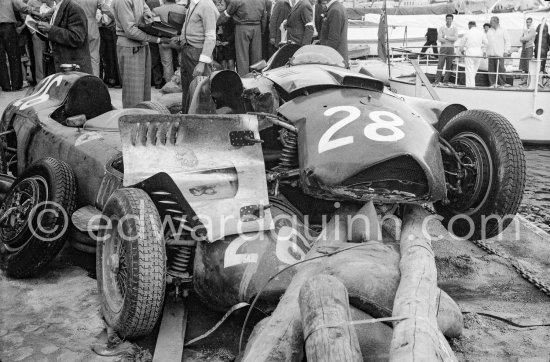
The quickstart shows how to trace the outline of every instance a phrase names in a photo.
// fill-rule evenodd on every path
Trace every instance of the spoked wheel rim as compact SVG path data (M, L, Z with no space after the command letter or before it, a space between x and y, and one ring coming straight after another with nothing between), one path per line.
M48 199L48 190L47 185L44 179L40 177L31 177L23 180L13 187L8 193L0 209L0 238L8 251L13 252L20 250L32 239L32 234L27 238L19 238L23 234L37 229L35 224L31 229L28 221L32 221L39 205Z
M123 307L128 286L129 272L126 248L128 241L125 241L118 232L118 220L111 220L112 226L108 231L110 235L103 244L102 270L104 283L104 293L108 306L114 313L118 313Z
M453 210L458 213L469 215L476 213L485 203L490 194L494 176L494 170L490 150L486 143L479 135L469 132L463 132L453 137L449 143L457 153L460 160L463 164L462 171L458 170L458 163L455 158L447 156L444 160L447 182L450 186L448 193L448 197Z

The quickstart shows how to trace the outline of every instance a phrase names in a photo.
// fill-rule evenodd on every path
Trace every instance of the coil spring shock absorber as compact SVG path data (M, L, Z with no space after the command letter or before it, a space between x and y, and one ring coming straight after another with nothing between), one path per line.
M175 278L187 279L191 276L191 272L189 271L189 267L192 261L194 247L188 246L168 246L167 249L168 258L167 269L167 273L171 276Z
M279 164L280 168L288 170L292 169L298 166L298 156L297 134L287 129L283 128L280 132L280 139L283 145L283 147Z

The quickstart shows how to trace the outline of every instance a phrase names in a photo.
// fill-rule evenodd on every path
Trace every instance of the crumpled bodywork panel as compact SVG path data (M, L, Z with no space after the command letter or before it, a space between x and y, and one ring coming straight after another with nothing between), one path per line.
M242 145L236 144L235 136L245 132L259 138L257 117L248 115L141 115L121 117L119 125L121 135L124 165L124 186L135 185L163 171L170 176L183 196L206 229L208 241L214 241L224 236L247 232L271 229L272 224L262 152L260 144Z
M382 91L384 86L383 82L372 77L345 69L332 66L312 64L310 65L300 65L273 69L263 73L263 76L269 79L279 86L287 93L291 93L311 87L324 86L347 86L377 90Z
M40 122L21 115L16 116L13 125L17 135L18 169L19 174L30 165L43 157L52 157L67 162L74 171L78 181L79 195L78 199L79 205L95 205L96 196L105 173L105 166L110 159L120 152L120 139L117 132L105 132L67 127L62 125L48 117L52 108L40 111L32 117L40 120Z
M302 185L305 192L313 196L325 198L345 198L364 201L372 199L384 202L406 202L438 200L445 196L445 179L438 138L438 134L434 128L400 98L374 91L352 88L334 88L317 92L311 95L298 97L279 108L279 113L295 124L298 129L299 161ZM424 195L416 195L395 190L370 189L366 187L361 190L345 185L348 180L371 167L401 156L411 157L420 167L424 173L430 190Z

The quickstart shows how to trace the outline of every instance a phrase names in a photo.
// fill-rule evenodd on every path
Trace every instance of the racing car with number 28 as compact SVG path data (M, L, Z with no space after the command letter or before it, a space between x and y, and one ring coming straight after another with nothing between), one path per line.
M54 239L44 243L42 235L28 231L61 226L59 213L39 220L39 200L59 203L71 217L70 228L97 238L97 276L104 318L124 337L134 337L150 333L160 315L167 282L183 289L191 284L198 295L212 307L220 310L253 298L267 279L283 266L301 261L313 243L306 217L313 223L336 211L341 204L374 202L379 214L399 214L399 204L430 203L455 235L473 239L494 236L511 221L519 206L525 183L525 163L522 144L511 124L498 114L447 103L402 96L386 88L383 83L362 71L358 73L346 69L340 55L329 47L285 45L268 61L253 66L244 78L229 70L216 72L209 77L197 77L191 85L188 114L171 115L153 110L113 110L106 88L95 87L93 111L78 101L94 81L93 77L75 72L44 80L30 96L9 106L3 114L0 130L2 139L2 168L19 177L8 190L1 209L2 268L14 276L30 276L56 254L38 251L48 248L56 249L66 233L57 231ZM288 277L282 276L272 282L263 294L276 301L289 283ZM298 216L298 225L289 225L280 215Z

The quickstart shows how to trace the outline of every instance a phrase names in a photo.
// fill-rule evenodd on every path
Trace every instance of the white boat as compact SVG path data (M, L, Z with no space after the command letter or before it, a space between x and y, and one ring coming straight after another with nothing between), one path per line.
M437 66L431 62L411 68L404 68L399 72L391 73L395 69L399 69L392 65L389 80L391 89L400 94L432 99L433 98L448 102L459 103L470 109L486 109L499 113L508 119L516 129L520 137L525 143L550 144L550 75L540 73L540 52L535 60L530 60L529 75L524 75L518 71L519 58L506 60L506 75L508 83L506 87L491 88L480 84L488 74L486 65L480 67L476 77L476 87L467 87L463 85L464 70L462 61L464 57L457 58L451 81L448 85L435 87L422 81L422 72L430 79L434 78ZM407 52L405 59L414 53ZM526 80L527 84L523 84Z
M444 25L445 20L444 15L391 15L387 16L389 47L420 47L426 42L425 35L428 28L439 28ZM526 17L532 17L535 23L539 23L543 18L548 16L548 7L544 10L535 12L527 12L472 14L459 14L454 16L453 25L457 28L460 37L467 30L469 21L476 21L478 28L489 21L492 16L498 16L503 27L508 31L513 46L521 46L519 39L523 31ZM376 55L378 46L378 27L380 20L380 14L364 14L362 21L351 21L348 30L348 43L351 47L356 44L367 44L370 49L370 55Z

